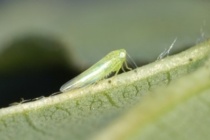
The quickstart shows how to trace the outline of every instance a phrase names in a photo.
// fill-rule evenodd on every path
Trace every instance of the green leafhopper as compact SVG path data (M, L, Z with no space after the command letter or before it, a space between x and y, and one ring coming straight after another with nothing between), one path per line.
M76 77L61 86L60 91L62 92L77 88L83 87L94 83L106 77L110 74L114 72L115 72L116 75L122 67L125 62L126 69L127 67L129 69L126 62L126 50L122 49L120 49L111 52L104 57L95 64L85 71Z

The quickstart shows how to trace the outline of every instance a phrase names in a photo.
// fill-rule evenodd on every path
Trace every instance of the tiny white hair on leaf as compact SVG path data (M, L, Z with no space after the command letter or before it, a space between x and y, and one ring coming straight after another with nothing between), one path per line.
M9 104L9 106L13 106L22 104L28 102L33 101L31 99L27 99L21 98L21 101L20 102L16 102Z
M201 42L207 38L208 38L206 35L206 33L204 29L206 26L206 20L203 20L203 22L200 28L200 35L196 41L196 45L197 44Z
M45 98L45 96L42 96L35 98L30 101L35 101L40 100L44 98Z
M171 45L170 45L168 49L166 49L158 56L157 60L163 59L165 57L169 55L171 50L174 46L175 42L176 44L177 38L177 36L173 41Z

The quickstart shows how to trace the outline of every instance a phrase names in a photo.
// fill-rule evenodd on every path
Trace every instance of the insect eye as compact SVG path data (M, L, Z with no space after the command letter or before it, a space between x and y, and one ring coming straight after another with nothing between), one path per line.
M124 58L126 56L125 52L120 52L119 56L121 57L119 58Z

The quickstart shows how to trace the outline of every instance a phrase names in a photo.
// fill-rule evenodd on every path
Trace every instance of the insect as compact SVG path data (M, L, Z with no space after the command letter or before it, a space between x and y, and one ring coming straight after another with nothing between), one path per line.
M77 88L83 87L94 83L108 76L112 73L114 72L115 74L116 75L122 67L124 63L125 65L125 67L130 70L132 68L129 68L126 62L126 54L127 54L125 49L120 49L111 52L104 57L95 64L85 71L76 77L61 86L60 91L62 92Z

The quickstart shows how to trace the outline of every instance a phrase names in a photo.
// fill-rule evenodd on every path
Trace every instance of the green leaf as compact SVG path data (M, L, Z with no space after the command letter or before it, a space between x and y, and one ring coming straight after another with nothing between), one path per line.
M174 81L166 88L161 88L157 90L152 92L147 96L131 110L125 114L120 118L116 121L114 121L111 125L101 132L98 135L95 139L106 140L104 139L114 140L118 139L123 140L127 139L140 140L140 139L145 140L185 140L192 140L209 139L210 137L209 131L210 121L210 59L208 59L205 66L201 68L195 72L189 75L185 76L180 79Z
M125 135L125 138L131 138L136 136L147 137L150 133L156 131L150 131L149 125L155 124L160 117L185 101L184 99L191 97L191 92L185 89L192 86L193 95L202 89L200 85L202 82L195 78L197 76L189 76L185 78L183 76L196 70L201 67L206 68L204 64L207 61L210 50L210 41L206 41L179 54L171 56L134 70L99 82L93 85L83 88L74 90L54 96L43 98L39 100L10 107L1 109L0 112L0 139L5 140L9 139L22 140L26 139L53 140L62 139L60 140L79 139L87 139L93 137L104 129L108 124L112 124L114 120L118 118L128 110L132 108L136 104L140 101L142 112L136 116L132 114L136 114L135 110L127 115L132 117L125 122L120 119L116 126L120 126L126 130L122 133L116 133L110 129L105 133L107 137L120 137ZM160 91L162 95L154 94L154 96L146 100L146 96L150 95L149 93L160 87L167 86L170 82L180 77L184 79L188 79L192 84L194 81L194 85L187 82L182 82L183 85L178 88L176 84L169 86L171 94ZM138 126L139 123L129 126L129 121L134 122L139 122L140 114L143 113L145 118ZM198 71L195 71L205 78L204 82L208 81L208 75L203 74ZM154 103L149 106L146 106L151 103L154 97ZM173 134L172 132L166 134L169 136ZM151 109L147 113L147 108ZM99 137L103 135L102 133Z

